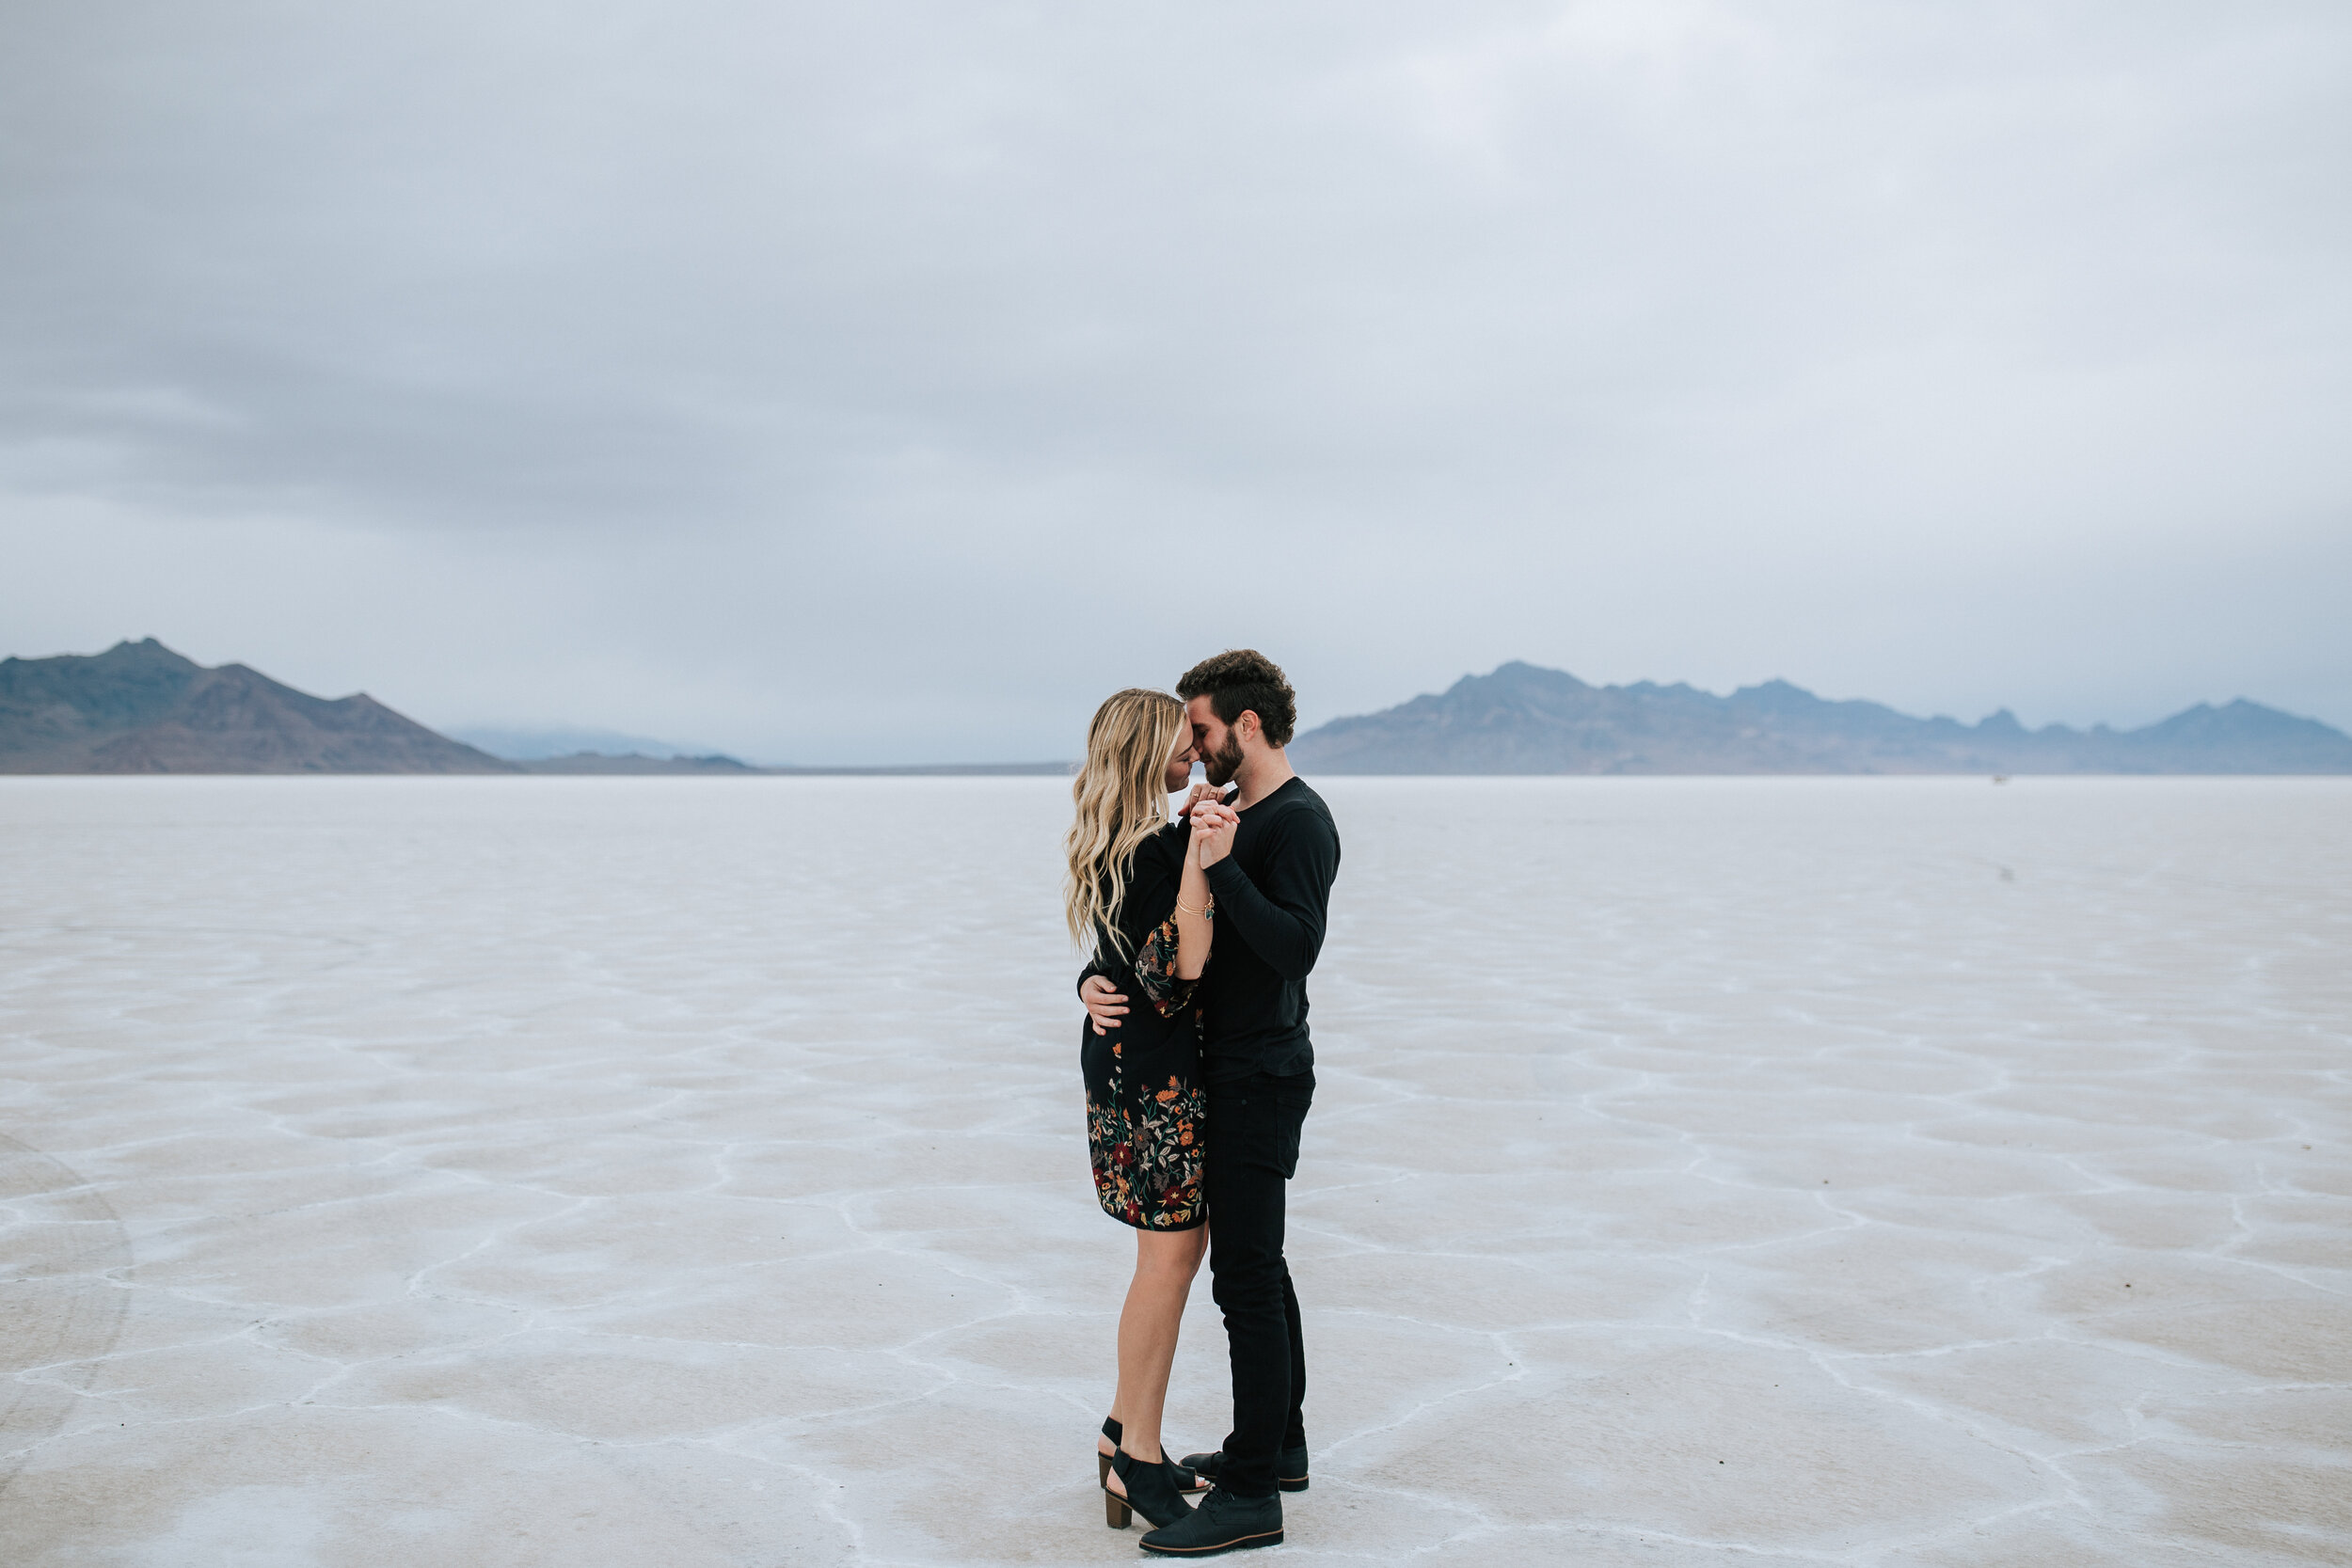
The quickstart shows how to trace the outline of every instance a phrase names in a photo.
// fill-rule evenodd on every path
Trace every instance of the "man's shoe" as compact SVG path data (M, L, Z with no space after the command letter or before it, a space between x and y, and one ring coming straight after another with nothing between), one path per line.
M1297 1493L1310 1489L1308 1448L1301 1446L1280 1449L1277 1458L1277 1486L1282 1492ZM1213 1453L1199 1453L1186 1456L1181 1463L1182 1467L1198 1475L1203 1481L1214 1484L1224 1465L1224 1453L1220 1450Z
M1137 1544L1145 1551L1168 1556L1203 1557L1238 1549L1277 1545L1284 1541L1280 1497L1246 1498L1218 1487L1185 1516L1142 1536Z

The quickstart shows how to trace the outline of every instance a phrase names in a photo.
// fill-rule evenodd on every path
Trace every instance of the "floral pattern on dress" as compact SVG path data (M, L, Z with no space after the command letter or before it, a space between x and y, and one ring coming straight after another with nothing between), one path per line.
M1206 1217L1201 1189L1206 1110L1205 1086L1172 1074L1160 1085L1131 1093L1120 1045L1114 1042L1107 1104L1089 1096L1089 1145L1098 1199L1106 1212L1131 1226L1166 1230L1193 1227ZM1183 1027L1197 1031L1199 1020L1192 1002L1199 982L1176 977L1178 933L1173 916L1157 927L1138 948L1134 967L1136 981L1163 1019L1192 1012Z
M1180 936L1175 919L1172 915L1154 928L1138 949L1134 967L1138 983L1162 1018L1173 1018L1189 1005L1200 981L1179 979L1176 973ZM1207 918L1214 921L1214 909L1212 905Z
M1160 1229L1189 1227L1203 1219L1201 1152L1205 1130L1205 1091L1170 1075L1165 1086L1149 1096L1140 1115L1131 1112L1122 1094L1106 1105L1089 1100L1089 1145L1098 1199L1106 1212L1133 1227Z

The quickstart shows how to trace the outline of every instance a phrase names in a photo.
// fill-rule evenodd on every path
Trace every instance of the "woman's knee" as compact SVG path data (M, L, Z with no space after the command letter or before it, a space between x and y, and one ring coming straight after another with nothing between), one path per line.
M1137 1273L1168 1278L1188 1280L1197 1273L1204 1254L1204 1230L1196 1228L1173 1232L1138 1231Z

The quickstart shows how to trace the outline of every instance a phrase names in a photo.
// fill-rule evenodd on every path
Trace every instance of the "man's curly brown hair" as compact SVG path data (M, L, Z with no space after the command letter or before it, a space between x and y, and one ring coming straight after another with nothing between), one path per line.
M1247 710L1257 713L1263 737L1270 747L1284 748L1292 738L1296 720L1295 693L1279 667L1256 650L1241 649L1223 652L1193 666L1177 684L1177 693L1187 701L1205 694L1211 698L1211 706L1222 722L1231 725Z

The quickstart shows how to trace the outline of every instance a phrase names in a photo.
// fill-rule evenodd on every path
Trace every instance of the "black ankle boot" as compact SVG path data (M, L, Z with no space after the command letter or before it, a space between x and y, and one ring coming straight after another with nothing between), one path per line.
M1146 1551L1165 1556L1201 1557L1237 1549L1279 1545L1284 1541L1280 1497L1243 1497L1217 1488L1184 1517L1144 1535L1137 1544Z
M1307 1447L1302 1444L1295 1447L1286 1447L1278 1452L1276 1467L1278 1488L1283 1492L1303 1492L1309 1489L1309 1458ZM1182 1467L1197 1474L1204 1483L1214 1483L1223 1470L1225 1462L1223 1451L1188 1455L1182 1462Z
M1170 1478L1177 1491L1182 1494L1192 1495L1207 1491L1211 1484L1208 1479L1197 1474L1185 1465L1169 1465ZM1103 1434L1117 1449L1123 1441L1123 1424L1114 1418L1105 1417L1102 1428ZM1111 1456L1098 1449L1098 1483L1106 1481L1111 1469Z
M1155 1463L1146 1463L1121 1450L1109 1458L1108 1469L1117 1472L1126 1496L1122 1497L1108 1488L1106 1474L1102 1484L1105 1498L1105 1517L1108 1528L1126 1528L1133 1513L1141 1513L1155 1528L1183 1521L1193 1510L1183 1499L1173 1475L1177 1467L1164 1458Z

